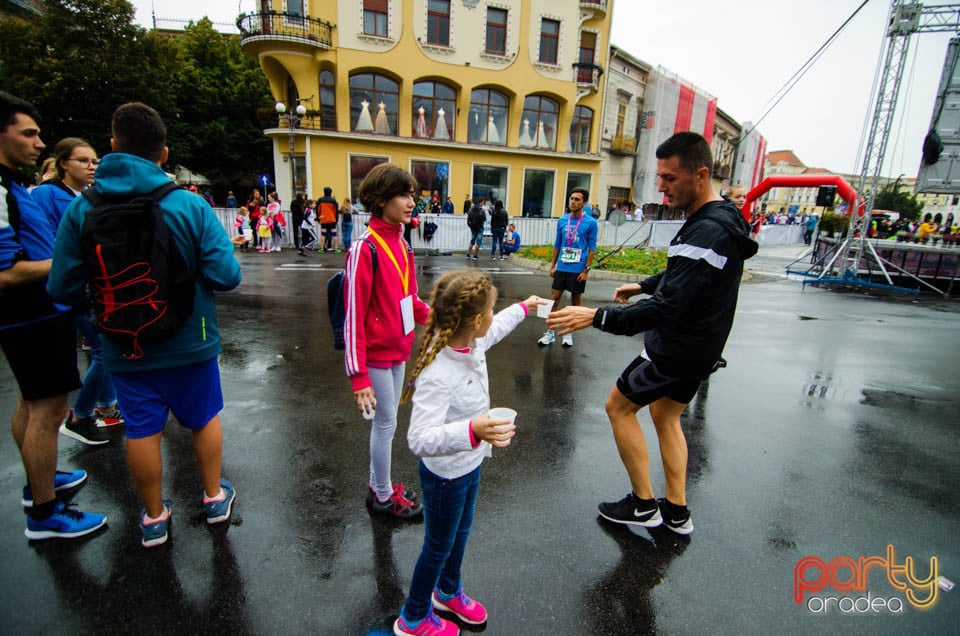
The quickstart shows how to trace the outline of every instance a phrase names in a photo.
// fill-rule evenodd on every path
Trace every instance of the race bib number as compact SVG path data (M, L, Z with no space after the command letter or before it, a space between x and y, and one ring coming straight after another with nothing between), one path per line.
M414 330L415 324L413 305L413 296L407 296L401 300L400 305L404 335L407 335Z
M573 263L580 263L582 251L580 248L570 247L563 247L561 252L560 259L562 263L572 264Z

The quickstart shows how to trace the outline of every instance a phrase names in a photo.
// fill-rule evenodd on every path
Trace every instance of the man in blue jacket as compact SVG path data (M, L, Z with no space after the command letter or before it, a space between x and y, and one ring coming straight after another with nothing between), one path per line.
M105 515L75 511L56 498L56 493L80 486L88 478L85 471L60 472L56 470L58 430L66 414L68 392L81 386L77 368L75 334L72 322L64 307L55 307L43 286L50 269L54 243L53 225L18 180L17 168L33 168L44 146L40 138L39 115L33 105L8 93L0 92L0 346L17 381L19 396L11 427L26 472L28 484L23 489L22 504L28 508L25 534L29 539L70 538L88 535L106 524Z
M113 377L126 424L128 466L144 507L140 519L143 546L152 547L165 543L168 537L171 502L162 498L161 436L171 410L181 425L191 430L203 486L202 503L208 525L228 521L236 493L231 483L221 477L222 431L219 415L223 405L217 356L221 350L213 292L233 289L241 282L240 267L233 255L233 246L242 244L243 236L229 238L206 201L184 190L173 190L161 200L164 218L177 247L196 276L193 313L172 337L155 343L142 343L143 355L135 359L124 356L128 348L107 336L104 343L104 364ZM148 193L170 181L160 166L167 160L166 127L156 111L143 103L128 103L115 110L112 122L111 152L101 161L93 188L104 198L123 198ZM57 234L48 289L54 300L74 305L82 304L89 275L84 265L80 238L85 216L91 206L85 197L78 197L66 211Z
M718 196L711 185L712 155L708 142L697 133L685 132L674 135L657 148L659 191L665 194L669 207L686 211L687 220L670 243L666 270L637 284L620 285L613 298L622 305L598 308L568 307L549 316L548 327L568 333L591 326L613 334L633 335L644 331L644 352L626 367L608 396L606 407L618 450L630 478L633 490L623 500L599 504L600 515L613 522L650 527L664 525L678 534L690 534L694 528L686 502L687 448L679 417L697 391L701 381L724 364L721 354L732 326L744 261L757 253L757 244L749 238L749 227L740 211L730 202ZM635 415L647 405L656 429L664 467L666 486L665 497L655 501L651 484L647 445ZM646 293L651 297L627 304L631 296Z

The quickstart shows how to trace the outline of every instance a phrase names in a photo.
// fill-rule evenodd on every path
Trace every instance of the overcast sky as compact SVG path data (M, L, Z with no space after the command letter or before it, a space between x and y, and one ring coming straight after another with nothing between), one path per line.
M739 122L756 121L767 109L763 106L859 6L863 0L684 0L658 4L643 0L614 0L612 43L653 66L662 66L717 97L719 107ZM876 91L874 85L890 0L870 0L807 74L758 126L772 150L792 149L805 164L838 172L859 174L863 164L861 142ZM913 35L883 171L884 176L917 176L921 147L929 123L950 34ZM140 23L151 26L151 8L155 5L158 18L195 19L207 14L214 22L233 23L240 12L253 10L258 4L251 0L161 0L132 0Z

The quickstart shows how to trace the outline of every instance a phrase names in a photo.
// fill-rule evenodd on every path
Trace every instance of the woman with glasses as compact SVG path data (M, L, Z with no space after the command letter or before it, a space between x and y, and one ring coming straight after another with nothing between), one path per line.
M100 334L94 330L91 319L81 311L74 314L74 324L90 347L90 363L74 405L61 428L62 433L88 445L100 445L108 443L112 438L100 427L122 423L113 382L102 364L102 343ZM96 152L89 142L80 138L70 137L57 142L53 154L58 178L49 180L36 187L31 194L48 217L56 232L64 212L71 202L93 183L99 160Z

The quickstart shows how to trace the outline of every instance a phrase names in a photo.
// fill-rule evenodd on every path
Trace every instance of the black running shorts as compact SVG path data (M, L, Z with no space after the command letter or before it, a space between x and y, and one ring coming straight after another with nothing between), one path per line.
M582 294L585 289L586 281L578 281L579 273L556 271L552 283L552 290L568 291L573 294Z
M641 406L645 406L661 398L665 397L682 404L689 404L695 396L701 382L701 379L677 378L663 374L654 363L641 355L634 359L625 369L617 380L617 388L629 400Z
M76 332L69 314L62 313L52 318L34 323L0 331L0 345L17 381L22 397L26 402L63 395L81 386L77 365Z

